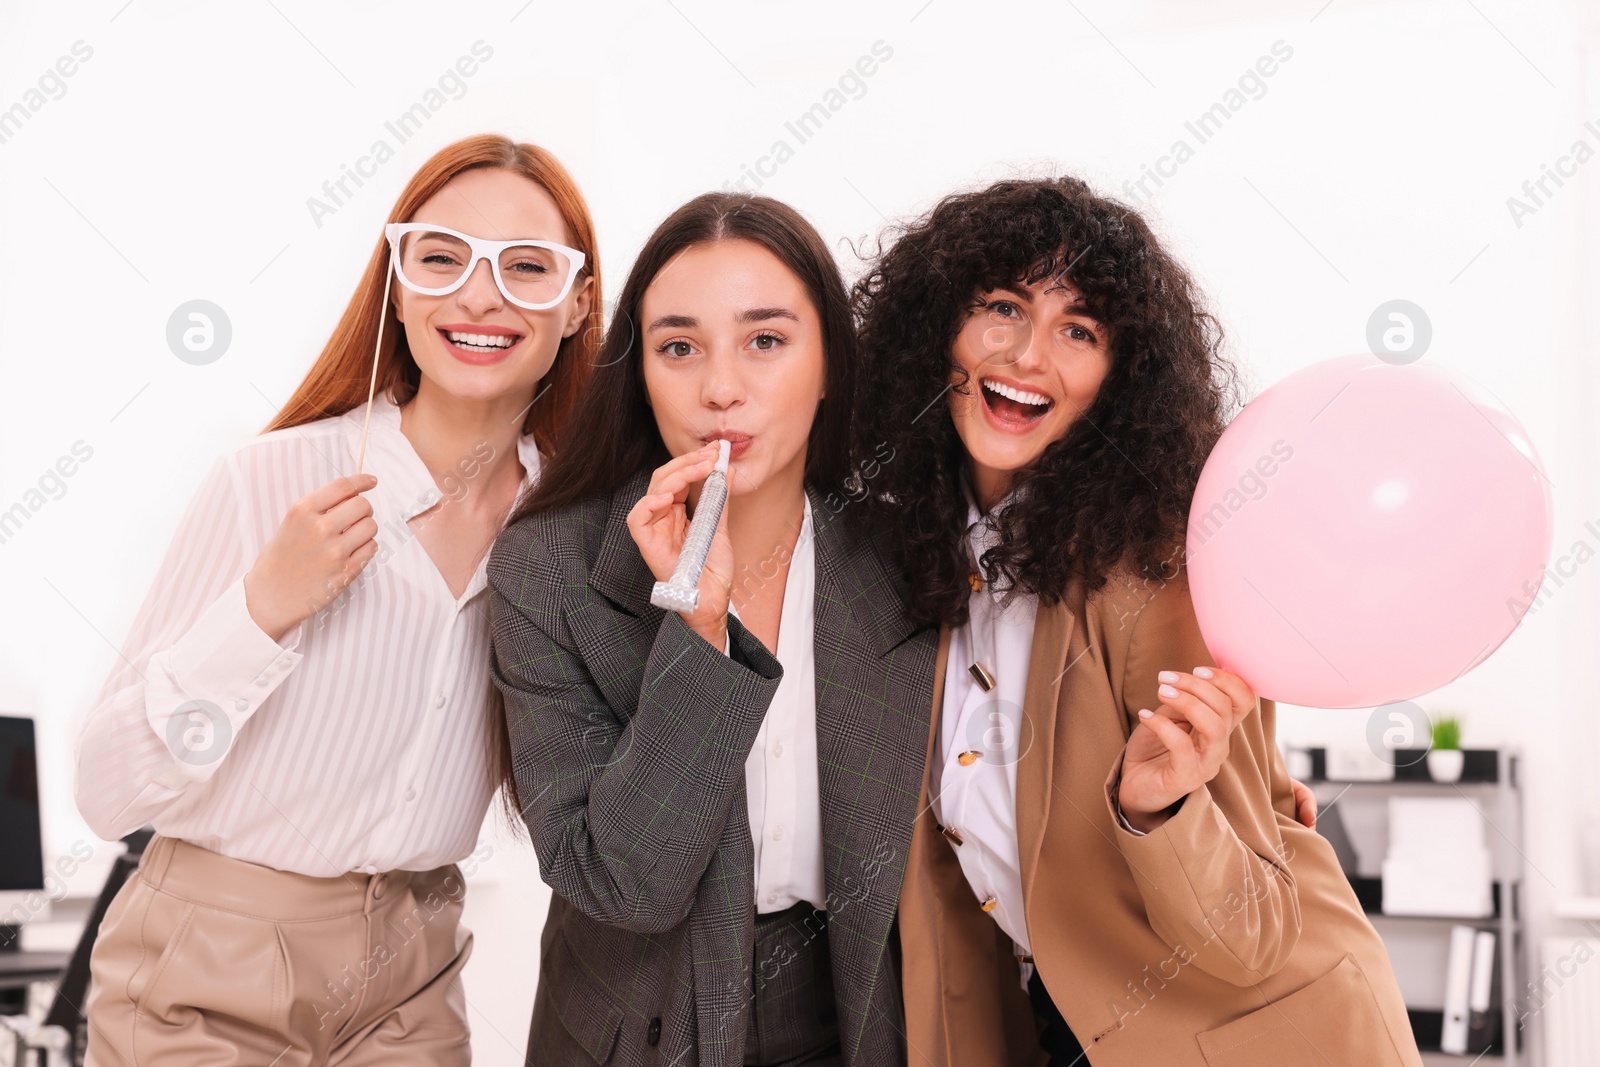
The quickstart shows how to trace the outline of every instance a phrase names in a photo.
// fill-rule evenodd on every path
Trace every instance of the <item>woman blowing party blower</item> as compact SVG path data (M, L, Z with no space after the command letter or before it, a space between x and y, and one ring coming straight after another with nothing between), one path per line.
M846 292L825 242L797 212L769 198L711 192L678 209L646 242L625 285L593 380L538 489L496 544L490 565L495 678L504 696L513 789L553 896L545 923L529 1049L538 1064L886 1065L906 1062L892 924L914 820L933 681L934 631L909 624L886 551L842 494L852 479L847 428L856 371L854 337ZM664 611L650 602L657 583L671 579L722 441L730 445L729 492L691 608Z

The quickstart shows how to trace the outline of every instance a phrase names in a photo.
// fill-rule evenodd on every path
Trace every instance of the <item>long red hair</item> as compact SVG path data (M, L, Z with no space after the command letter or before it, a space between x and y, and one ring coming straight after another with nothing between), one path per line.
M589 322L562 341L550 370L536 388L536 399L524 419L523 434L532 434L542 454L552 455L560 431L592 369L603 331L602 297L598 249L589 208L570 175L555 157L540 147L491 133L462 139L440 150L415 173L396 201L386 221L406 222L456 175L475 168L501 168L523 176L544 188L554 201L577 249L585 253L585 264L574 284L593 278ZM385 319L376 386L390 390L400 405L416 395L421 374L392 305L383 304L389 260L388 242L380 234L362 278L318 359L289 400L262 432L291 427L350 411L366 402L380 320Z

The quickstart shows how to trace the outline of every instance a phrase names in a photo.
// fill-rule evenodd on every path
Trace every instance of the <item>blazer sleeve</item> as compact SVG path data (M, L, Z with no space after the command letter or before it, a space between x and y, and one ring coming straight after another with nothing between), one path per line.
M742 783L745 761L781 678L781 665L731 614L731 656L707 643L673 611L664 614L644 665L636 707L631 715L618 714L596 683L608 664L586 661L567 624L569 610L595 610L569 601L572 589L587 597L586 580L563 575L557 562L524 525L508 531L490 566L493 679L503 695L513 771L522 811L547 885L596 921L642 932L668 931L686 918ZM626 644L607 651L626 657Z
M1159 828L1140 836L1123 825L1114 792L1122 769L1118 758L1105 785L1114 839L1134 875L1152 929L1173 947L1186 946L1194 955L1184 961L1239 987L1255 985L1284 967L1299 937L1301 917L1297 888L1279 821L1294 811L1289 781L1275 750L1275 703L1261 698L1231 735L1229 756L1214 778L1185 797L1177 811ZM1192 671L1195 666L1216 664L1199 633L1185 573L1157 590L1140 610L1131 637L1119 687L1121 709L1131 733L1139 709L1159 707L1157 672L1164 670Z

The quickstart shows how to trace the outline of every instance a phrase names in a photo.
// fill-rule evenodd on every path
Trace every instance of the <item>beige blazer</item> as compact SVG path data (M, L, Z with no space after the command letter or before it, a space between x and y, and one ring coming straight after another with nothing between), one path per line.
M1164 826L1142 838L1119 827L1109 790L1139 709L1159 707L1157 672L1214 664L1196 622L1185 573L1166 583L1117 575L1087 600L1076 583L1063 603L1039 608L1026 691L1017 778L1017 818L1025 912L1036 968L1094 1067L1420 1067L1421 1062L1384 946L1360 907L1326 840L1296 822L1288 775L1274 740L1275 703L1264 698L1233 733L1229 758L1213 781L1192 793ZM899 909L910 1064L943 1067L1037 1064L1043 1060L1011 945L976 899L926 805L926 777ZM950 639L947 627L940 635L929 750L937 727Z

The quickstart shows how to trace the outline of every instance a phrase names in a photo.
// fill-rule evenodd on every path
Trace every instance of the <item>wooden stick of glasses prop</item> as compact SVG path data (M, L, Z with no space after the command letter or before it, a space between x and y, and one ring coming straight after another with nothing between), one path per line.
M724 438L719 440L718 458L712 471L705 480L676 565L668 581L654 583L650 601L654 606L678 611L683 616L697 609L699 597L698 584L727 495L727 474L731 447L729 441Z
M386 239L386 243L389 247L388 261L386 265L384 294L379 311L379 325L372 366L365 413L360 441L356 474L362 473L373 399L378 372L381 345L388 308L390 289L395 267L392 243Z

